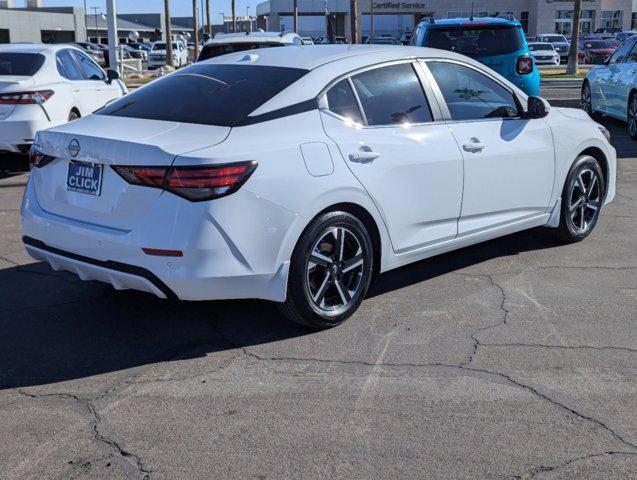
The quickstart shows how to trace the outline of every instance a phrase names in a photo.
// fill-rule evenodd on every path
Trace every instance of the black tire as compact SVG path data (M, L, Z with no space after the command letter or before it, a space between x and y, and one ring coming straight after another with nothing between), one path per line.
M587 155L579 156L571 167L566 179L562 194L560 223L557 229L558 236L563 242L572 243L581 241L591 233L597 222L605 196L605 181L603 172L598 162L594 157Z
M68 120L70 122L79 119L80 117L77 112L73 110L69 113Z
M629 98L627 109L627 128L629 135L633 140L637 140L637 92L632 92Z
M333 327L342 323L356 311L366 294L372 277L373 259L373 251L371 239L365 225L356 217L341 210L320 215L307 227L298 242L292 255L287 290L287 300L283 303L279 304L279 308L286 317L296 323L318 329Z
M581 90L580 101L580 105L583 110L586 111L593 120L598 121L601 119L601 115L593 110L592 105L592 98L591 94L590 85L588 81L584 81Z

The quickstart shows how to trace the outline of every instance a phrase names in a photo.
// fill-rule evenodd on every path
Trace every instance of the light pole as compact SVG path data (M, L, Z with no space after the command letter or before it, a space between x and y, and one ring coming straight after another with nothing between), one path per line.
M193 30L194 52L194 57L195 61L197 60L199 51L198 20L197 4L197 0L193 0Z
M170 1L164 0L165 12L165 19L166 41L166 64L172 67L174 66L173 61L172 37L171 28Z
M252 25L250 20L249 11L250 6L246 6L246 16L247 24L246 31L251 32L252 30Z
M225 34L226 33L225 24L225 13L223 12L219 12L219 16L220 14L222 18L222 30Z
M87 9L86 0L84 0L83 5L84 3L84 11L85 29L85 41L88 42L89 40L88 34L87 15Z

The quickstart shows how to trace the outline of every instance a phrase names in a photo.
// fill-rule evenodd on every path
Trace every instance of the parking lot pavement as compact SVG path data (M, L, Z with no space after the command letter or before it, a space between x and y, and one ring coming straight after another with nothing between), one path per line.
M0 477L12 479L39 478L220 478L229 479L330 478L363 479L400 478L636 478L637 468L637 143L628 139L623 125L608 121L619 155L618 196L603 212L594 234L574 246L557 244L548 230L534 229L408 266L381 276L357 314L339 328L315 333L287 323L269 302L239 301L189 303L163 301L142 293L121 292L30 261L21 246L18 211L26 176L13 159L0 168Z

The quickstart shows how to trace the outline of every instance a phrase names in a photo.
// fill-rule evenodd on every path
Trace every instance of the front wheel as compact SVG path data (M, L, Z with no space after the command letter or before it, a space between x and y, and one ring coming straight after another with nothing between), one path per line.
M357 217L345 212L328 212L316 218L306 229L299 241L292 256L288 284L287 300L279 306L285 316L296 323L314 328L326 328L338 325L347 319L356 311L366 294L372 277L373 255L371 239L365 226Z
M558 234L561 239L570 243L581 241L591 233L597 222L605 196L605 182L602 170L598 162L594 157L587 155L581 155L573 164L567 176L562 195L560 223L558 229Z
M633 140L637 140L637 93L633 92L630 97L628 104L627 115L627 126L629 135Z
M581 98L580 105L582 109L588 113L591 118L595 120L600 120L600 114L593 110L592 103L592 97L591 92L590 85L587 80L582 84L581 94Z

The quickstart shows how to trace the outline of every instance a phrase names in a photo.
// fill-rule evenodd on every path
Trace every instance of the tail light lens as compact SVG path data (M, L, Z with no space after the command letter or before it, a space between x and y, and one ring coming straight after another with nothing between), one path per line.
M518 74L528 74L533 72L533 61L532 57L519 57L518 60L517 64L517 68Z
M257 162L240 162L230 164L198 166L158 167L113 166L112 168L125 180L129 183L136 185L161 188L191 201L201 201L214 199L229 195L238 190L241 186L247 180L257 167Z
M42 104L52 97L55 91L50 90L41 90L42 91L8 93L6 94L0 94L0 104L5 105L34 104Z
M32 168L41 168L47 165L52 162L56 158L53 156L47 155L38 150L34 144L29 151L29 161Z

